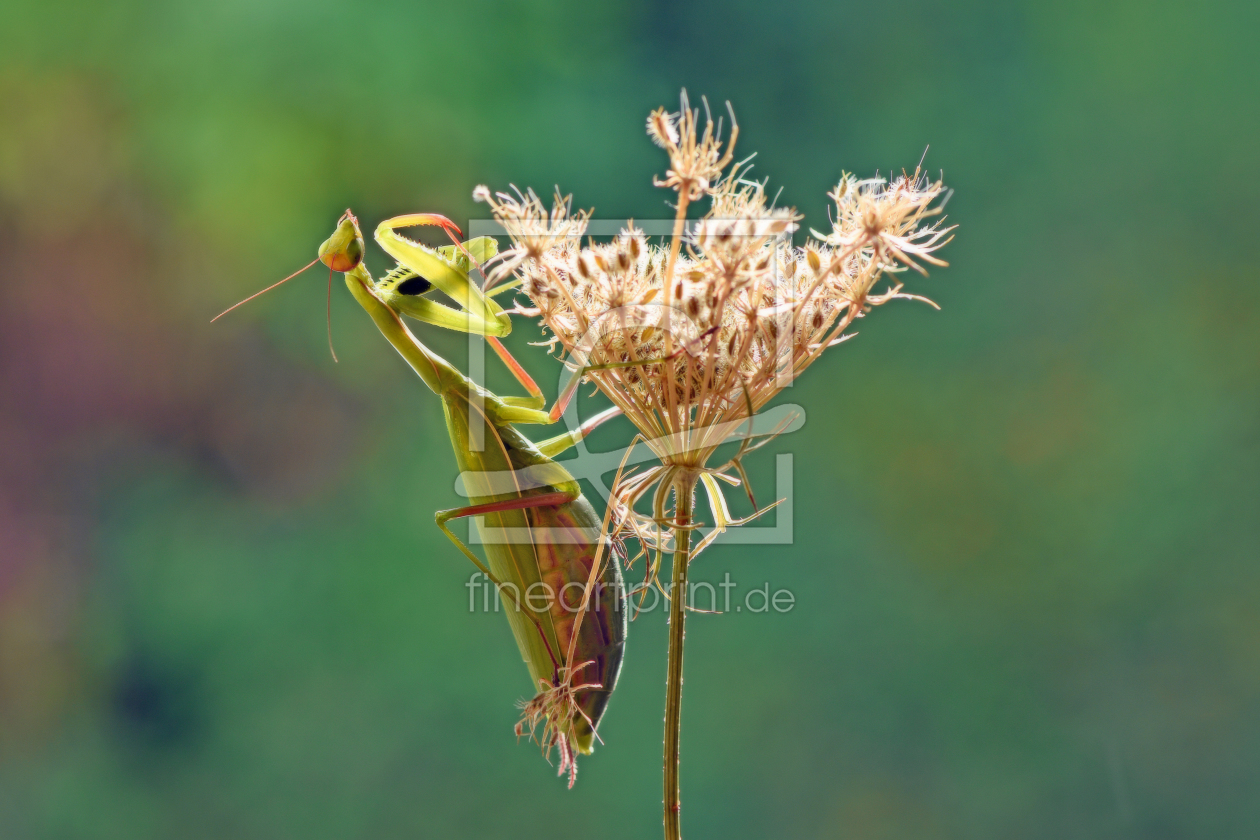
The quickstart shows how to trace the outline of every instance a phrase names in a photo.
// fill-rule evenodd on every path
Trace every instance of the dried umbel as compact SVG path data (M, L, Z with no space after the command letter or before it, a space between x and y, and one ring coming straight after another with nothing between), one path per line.
M933 255L953 230L934 222L945 187L918 171L890 179L858 180L846 174L831 194L835 207L832 229L795 248L789 239L801 218L793 209L773 206L762 183L749 180L740 166L730 167L734 134L723 150L720 127L686 106L677 114L655 111L648 119L648 135L670 154L670 169L657 183L679 192L679 223L686 203L708 198L707 212L662 244L650 243L641 231L629 226L610 242L581 244L590 214L572 212L570 199L556 196L549 211L532 191L510 195L479 187L474 196L488 204L513 241L490 276L493 284L514 275L551 333L578 367L632 420L664 466L701 472L713 451L749 413L757 411L827 348L843 341L845 329L875 306L905 297L899 277L908 268L945 264Z

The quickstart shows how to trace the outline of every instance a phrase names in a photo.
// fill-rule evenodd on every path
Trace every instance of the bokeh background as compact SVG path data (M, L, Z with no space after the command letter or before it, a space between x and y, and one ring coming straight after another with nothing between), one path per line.
M458 503L440 409L338 288L333 317L341 364L324 347L323 278L313 273L211 327L210 315L304 263L347 205L367 220L419 209L468 220L474 184L560 186L606 218L668 214L650 179L665 163L641 131L646 112L688 91L733 103L758 174L817 226L842 168L866 175L926 162L952 185L950 266L915 284L944 307L886 306L786 396L807 408L807 425L754 458L753 480L772 493L774 451L795 454L795 544L717 547L696 567L699 577L792 589L798 601L790 614L698 616L690 624L684 719L684 822L689 837L948 838L1252 838L1260 834L1260 424L1257 161L1260 6L1253 3L1025 2L762 4L112 2L3 0L0 104L0 837L13 838L657 837L665 629L661 612L637 620L600 748L570 792L510 729L528 682L502 616L467 613L467 567L432 525L432 511ZM554 389L555 372L527 322L512 338L526 364ZM463 339L429 333L436 347L460 360ZM627 430L612 426L591 447L612 448Z

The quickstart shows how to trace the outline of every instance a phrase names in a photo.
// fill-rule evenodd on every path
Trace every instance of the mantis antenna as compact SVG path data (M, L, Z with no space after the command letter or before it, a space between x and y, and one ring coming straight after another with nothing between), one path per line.
M319 256L305 266L282 280L263 289L238 302L211 319L211 324L235 309L272 290L306 271L320 261ZM326 311L327 333L330 352L334 362L338 362L333 345L331 331L331 294L333 271L330 266L328 285L328 291Z
M331 330L331 296L333 271L349 271L361 262L364 250L362 241L357 234L349 234L354 241L345 243L343 248L322 248L318 256L305 266L287 277L240 301L211 319L212 323L237 308L301 274L321 261L329 266L329 275L326 310L327 332L329 348L334 362L338 362L333 345ZM358 224L348 209L340 219L338 232L334 235L334 239L343 234L340 238L345 238L341 223L351 220Z

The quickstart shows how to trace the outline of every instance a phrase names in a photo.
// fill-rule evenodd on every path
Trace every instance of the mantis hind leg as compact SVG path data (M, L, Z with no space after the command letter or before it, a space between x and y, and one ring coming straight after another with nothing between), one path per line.
M532 496L523 496L498 502L486 503L436 512L435 519L437 526L451 541L495 586L501 596L506 594L507 588L461 539L452 532L447 524L450 520L504 511L519 510L563 504L574 501L572 493L555 492ZM533 612L521 602L520 594L514 586L512 593L512 602L518 611L524 615L535 625L552 661L553 670L559 669L561 662L551 647L541 623Z

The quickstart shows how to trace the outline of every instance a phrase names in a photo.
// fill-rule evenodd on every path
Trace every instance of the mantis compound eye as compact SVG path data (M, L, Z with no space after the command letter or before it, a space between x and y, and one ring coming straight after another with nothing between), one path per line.
M342 219L333 235L320 246L318 253L320 261L335 271L345 273L353 270L362 263L365 249L363 237L353 216Z

